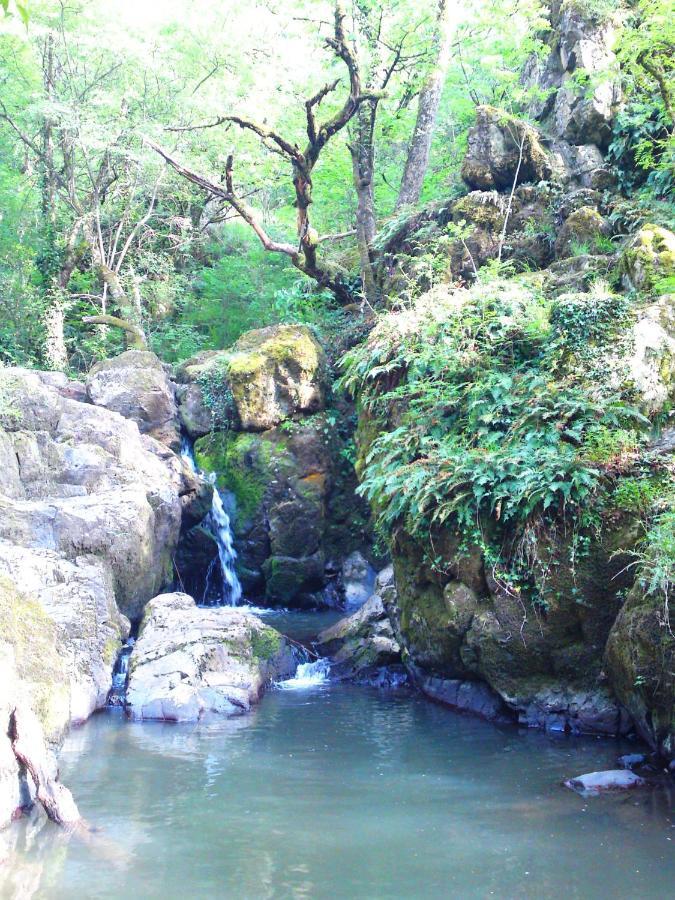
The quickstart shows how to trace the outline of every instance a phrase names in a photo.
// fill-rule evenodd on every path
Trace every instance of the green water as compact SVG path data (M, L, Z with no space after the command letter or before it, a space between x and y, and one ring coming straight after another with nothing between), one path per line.
M675 885L675 834L666 792L659 790L587 801L559 786L563 777L610 766L624 747L613 742L517 733L459 715L414 696L394 696L345 685L328 685L305 690L269 692L253 715L207 727L127 722L117 710L97 715L69 737L62 755L62 777L74 792L83 815L101 830L89 839L67 838L50 825L33 835L28 824L20 825L18 847L11 860L16 897L69 898L442 898L506 897L672 898Z

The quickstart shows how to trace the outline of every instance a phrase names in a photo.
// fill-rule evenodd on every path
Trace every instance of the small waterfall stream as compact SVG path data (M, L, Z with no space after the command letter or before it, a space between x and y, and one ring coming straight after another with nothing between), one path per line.
M209 480L213 487L213 500L208 523L216 541L218 550L218 560L222 584L221 605L237 606L242 598L242 588L235 570L236 552L234 548L230 518L224 507L223 500L217 488L215 472L209 475L200 471L195 462L191 445L185 439L181 446L181 456L194 473L201 475ZM206 581L202 603L207 605L214 572L215 559L207 573Z
M108 705L113 706L124 706L129 669L129 661L135 642L135 638L130 636L124 644L120 652L114 667L112 678L112 685L108 697Z

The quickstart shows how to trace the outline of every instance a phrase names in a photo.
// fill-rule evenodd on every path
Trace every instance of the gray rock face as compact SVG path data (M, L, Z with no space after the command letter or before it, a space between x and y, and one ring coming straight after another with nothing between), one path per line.
M125 613L136 617L170 574L171 556L179 534L183 499L191 493L180 461L160 443L139 433L138 426L117 413L82 402L83 391L57 374L2 368L0 378L0 827L33 798L36 788L18 767L7 737L11 712L17 703L36 714L49 746L57 745L70 723L80 722L106 702L116 655L130 629Z
M355 551L344 560L342 567L342 578L345 602L345 609L350 610L355 610L362 606L370 597L374 589L376 574L371 565L359 551Z
M333 676L358 681L371 680L382 667L401 666L401 650L395 635L381 594L386 586L391 586L392 572L390 567L378 575L376 591L357 612L323 631L318 637L317 648L320 654L331 657Z
M544 61L534 57L529 62L523 77L526 85L540 87L543 98L534 100L529 113L542 123L549 133L574 145L595 145L605 149L611 137L611 121L621 100L621 94L618 78L612 78L611 74L616 67L614 48L618 17L613 16L598 20L580 4L566 3L554 8L551 19L552 29L551 52ZM580 73L592 80L591 93L587 92L577 78Z
M181 722L202 720L215 715L233 716L246 712L258 701L266 684L293 674L296 664L290 645L280 634L249 613L235 608L198 608L192 598L185 594L174 593L157 596L148 604L139 637L131 655L127 702L130 715L138 719L157 719Z
M0 374L0 388L5 399L0 421L4 436L0 445L14 452L18 467L10 467L0 473L0 538L25 548L54 551L69 559L92 554L106 564L112 576L116 598L123 612L131 617L139 615L145 601L159 590L170 572L171 556L177 540L181 521L181 495L187 491L181 461L150 437L140 435L136 424L111 411L69 399L43 384L37 373L8 368Z
M116 357L97 363L92 369L87 379L87 392L91 402L98 406L102 406L136 422L142 434L147 434L177 451L180 443L178 420L178 411L174 395L174 390L162 363L155 354L147 351L129 350Z
M510 189L514 183L537 182L549 178L552 173L552 162L542 145L538 131L524 122L491 107L484 106L478 108L475 126L469 131L467 152L462 167L462 177L471 189L484 191Z

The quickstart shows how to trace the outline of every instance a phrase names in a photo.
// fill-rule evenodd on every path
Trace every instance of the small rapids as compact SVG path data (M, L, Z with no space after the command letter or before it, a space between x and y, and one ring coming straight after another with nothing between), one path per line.
M207 478L213 487L212 505L208 523L217 543L219 568L222 581L222 590L221 601L223 605L237 606L242 598L242 588L235 569L237 555L234 549L230 518L224 507L223 500L217 487L215 473L208 475L200 471L196 465L190 444L185 439L181 446L181 456L193 472ZM208 600L215 568L215 559L207 573L206 582L202 599L202 605L211 605Z
M299 664L293 677L284 681L276 682L276 687L285 690L301 690L326 684L329 680L330 666L330 661L324 658L320 658L314 661Z

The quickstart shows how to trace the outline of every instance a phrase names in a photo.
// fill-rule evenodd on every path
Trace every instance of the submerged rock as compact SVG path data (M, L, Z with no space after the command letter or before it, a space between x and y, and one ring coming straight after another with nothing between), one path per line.
M257 703L267 683L293 675L296 667L296 659L289 643L283 636L250 613L233 607L198 608L193 598L185 594L173 593L156 596L147 606L141 629L130 658L130 671L126 698L130 717L137 719L156 719L180 722L197 721L216 715L232 716L246 712Z
M646 784L645 780L630 771L623 769L616 769L589 773L565 781L564 785L585 797L596 796L606 792L625 790L643 786Z

